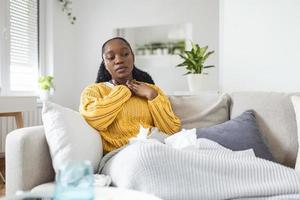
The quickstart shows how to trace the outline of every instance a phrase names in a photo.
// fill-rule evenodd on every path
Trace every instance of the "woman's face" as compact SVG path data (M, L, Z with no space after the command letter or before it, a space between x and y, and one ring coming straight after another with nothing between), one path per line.
M133 55L128 45L123 41L119 39L115 39L110 41L105 45L103 53L103 58L106 68L111 75L112 79L119 80L128 80L132 79L132 73L134 60Z

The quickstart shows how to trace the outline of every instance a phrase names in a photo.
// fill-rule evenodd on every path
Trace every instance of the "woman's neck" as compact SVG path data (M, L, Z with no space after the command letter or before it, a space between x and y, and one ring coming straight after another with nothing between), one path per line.
M111 79L110 82L115 85L126 85L126 83L128 80L132 80L132 77L128 77L130 78L122 79Z

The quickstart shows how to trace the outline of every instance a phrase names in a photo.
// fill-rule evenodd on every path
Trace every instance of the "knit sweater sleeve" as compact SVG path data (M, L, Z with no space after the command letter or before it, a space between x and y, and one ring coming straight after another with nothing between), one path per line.
M154 121L154 124L159 130L168 134L176 133L176 132L180 131L181 127L181 122L180 120L173 111L169 100L167 97L158 87L151 85L158 93L158 96L156 97L152 100L148 101L148 106L151 114Z
M118 114L121 110L124 104L131 96L131 92L126 86L120 85L116 86L112 89L108 95L103 94L103 92L100 87L93 85L88 87L82 92L81 96L80 105L80 110L79 108L81 114L91 126L95 128L100 131L102 130L106 130L109 125L112 124Z

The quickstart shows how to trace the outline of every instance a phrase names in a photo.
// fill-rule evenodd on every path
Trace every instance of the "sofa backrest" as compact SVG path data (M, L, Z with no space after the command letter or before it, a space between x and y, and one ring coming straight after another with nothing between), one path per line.
M297 155L298 144L297 139L297 128L294 109L291 100L291 95L300 95L300 93L291 93L265 92L235 92L230 95L231 97L230 117L231 119L237 116L246 110L251 109L255 111L257 122L260 130L264 138L268 145L273 156L276 161L283 164L287 166L294 167Z
M229 120L229 112L230 96L226 94L220 96L216 93L205 93L197 95L179 95L169 96L169 99L172 105L173 110L181 120L182 128L190 129L194 128L198 128L209 127L218 124L222 123Z

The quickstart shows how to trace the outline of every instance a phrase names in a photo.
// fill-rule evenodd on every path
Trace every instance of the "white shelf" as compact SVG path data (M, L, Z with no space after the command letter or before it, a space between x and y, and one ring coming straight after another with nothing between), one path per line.
M180 60L180 57L181 56L172 54L168 54L162 55L164 54L160 55L156 55L155 54L151 55L136 55L134 56L138 59L154 59L169 58L179 58Z
M13 112L20 112L34 110L36 109L37 99L37 97L35 96L0 96L0 113Z
M175 69L175 66L183 61L182 60L178 55L138 55L140 56L136 56L135 63L139 66L149 67L153 69L153 68L162 67L172 68Z

